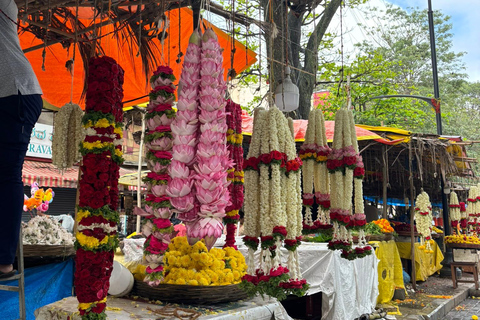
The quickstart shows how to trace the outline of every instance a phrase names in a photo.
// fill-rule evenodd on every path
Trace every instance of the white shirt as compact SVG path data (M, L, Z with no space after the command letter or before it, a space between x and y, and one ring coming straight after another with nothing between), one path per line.
M0 98L18 94L19 91L22 95L38 94L42 94L41 88L34 72L29 62L25 56L21 48L16 25L13 21L17 21L18 8L13 0L0 0L0 90Z

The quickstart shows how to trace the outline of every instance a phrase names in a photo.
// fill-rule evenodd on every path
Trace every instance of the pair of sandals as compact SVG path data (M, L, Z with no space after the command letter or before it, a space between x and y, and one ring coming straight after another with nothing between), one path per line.
M5 272L5 273L0 271L0 279L4 279L9 278L15 275L16 271L15 269L14 269L9 272Z

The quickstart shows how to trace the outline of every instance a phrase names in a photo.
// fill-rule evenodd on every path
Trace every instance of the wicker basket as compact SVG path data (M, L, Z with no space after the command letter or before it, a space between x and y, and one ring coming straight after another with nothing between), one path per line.
M389 234L375 235L370 235L370 241L388 241L393 240L393 234L391 233L387 233Z
M23 244L23 253L24 257L61 257L66 258L75 255L75 249L73 245L35 245Z
M247 298L247 294L236 285L216 286L199 286L181 285L161 284L156 287L152 287L145 283L146 282L136 280L130 295L135 295L152 300L156 300L192 304L210 304L230 302Z

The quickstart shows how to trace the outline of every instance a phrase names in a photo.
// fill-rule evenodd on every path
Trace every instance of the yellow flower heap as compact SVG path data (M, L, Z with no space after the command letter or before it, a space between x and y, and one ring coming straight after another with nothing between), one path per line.
M240 283L242 278L245 274L247 268L243 255L238 251L231 247L227 247L223 249L212 248L209 252L203 241L198 241L192 246L189 245L186 237L175 237L169 245L168 250L164 258L164 283L169 284L204 286L209 286L228 285Z

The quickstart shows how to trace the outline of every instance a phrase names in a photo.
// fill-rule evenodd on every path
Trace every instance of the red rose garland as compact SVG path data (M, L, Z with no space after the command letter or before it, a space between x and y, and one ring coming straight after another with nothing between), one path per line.
M173 140L170 125L176 115L172 107L175 98L174 94L175 90L173 70L167 66L159 66L150 80L152 89L146 115L147 133L145 137L146 146L149 150L146 156L149 172L144 180L147 185L147 192L145 209L148 214L141 232L147 237L144 247L144 259L147 264L145 281L153 286L158 285L163 278L163 268L161 264L165 252L172 236L173 226L170 220L172 207L166 191L170 178L167 171L171 161Z
M244 199L243 190L244 177L243 172L243 152L242 143L243 139L241 123L241 106L230 100L228 100L226 105L227 121L228 130L227 131L227 146L230 156L234 163L233 168L229 169L228 172L227 180L231 182L228 188L230 196L231 205L226 207L226 215L223 220L227 228L226 240L225 247L232 247L236 248L235 243L235 239L236 225L240 218L239 211L242 208Z
M105 308L109 285L109 279L112 271L114 250L118 244L116 229L119 215L116 211L118 200L118 187L119 165L123 161L121 149L122 145L122 108L124 72L114 59L107 57L91 58L88 71L85 115L82 122L86 130L86 136L80 148L83 158L83 163L80 168L82 174L79 184L79 208L77 216L78 225L75 246L77 250L76 259L75 284L81 319L106 319Z

